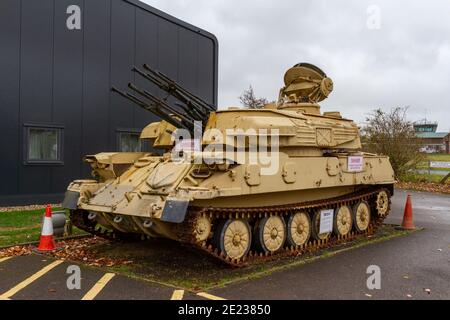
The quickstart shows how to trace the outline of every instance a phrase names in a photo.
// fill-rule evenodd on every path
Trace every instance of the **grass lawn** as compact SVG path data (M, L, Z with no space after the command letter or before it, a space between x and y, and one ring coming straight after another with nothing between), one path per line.
M0 213L0 247L28 242L38 241L40 236L42 219L44 215L44 208L39 210L8 212ZM82 234L82 232L74 227L73 235ZM60 209L55 208L54 211L60 211Z
M433 161L450 162L450 154L427 154L426 157L426 161L425 161L418 166L419 169L424 169L428 170L429 168L429 161ZM431 168L431 171L435 170L440 171L449 171L450 173L450 169L448 168Z
M450 162L450 154L428 154L427 156L428 160L433 161L444 161Z
M445 176L433 174L429 175L430 174L410 174L408 175L402 179L402 182L423 182L440 183L441 181ZM446 183L450 185L450 179L448 179Z

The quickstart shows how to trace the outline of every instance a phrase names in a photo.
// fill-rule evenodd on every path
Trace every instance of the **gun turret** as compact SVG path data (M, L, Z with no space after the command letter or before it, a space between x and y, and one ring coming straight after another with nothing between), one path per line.
M189 91L161 72L153 70L149 65L145 64L142 66L147 72L141 70L134 65L132 71L154 84L160 89L167 93L166 97L161 99L148 91L140 88L132 83L128 83L128 88L141 97L135 95L118 89L112 86L112 91L115 92L144 109L151 112L174 126L178 128L186 129L193 133L196 128L195 122L201 122L204 128L206 124L210 113L216 110L216 107L206 102L202 99ZM169 95L173 97L178 101L174 103L175 107L170 105L168 102Z

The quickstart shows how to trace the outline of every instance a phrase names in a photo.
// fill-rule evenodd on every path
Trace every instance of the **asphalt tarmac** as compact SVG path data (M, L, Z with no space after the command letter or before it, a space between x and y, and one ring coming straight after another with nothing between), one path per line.
M326 259L322 259L313 263L276 273L260 279L232 285L222 289L213 290L213 294L233 299L336 299L450 299L450 196L424 193L397 191L392 203L392 212L386 223L401 224L407 195L411 193L416 227L425 228L406 237L398 238L348 251ZM369 290L367 286L368 277L367 268L373 265L380 267L381 275L381 290Z
M67 283L70 274L66 273L71 263L54 261L44 256L36 255L0 260L0 299L25 300L69 300L120 299L158 300L231 299L246 300L293 299L450 299L450 196L425 193L409 192L412 196L414 215L416 226L424 229L405 237L401 237L351 250L304 265L273 273L265 277L237 283L205 293L195 293L157 283L132 279L124 276L112 274L100 270L80 266L81 276L80 289L68 290ZM392 212L386 223L401 224L407 192L398 190L393 200ZM380 270L381 289L370 290L367 286L367 270L369 266L378 266Z

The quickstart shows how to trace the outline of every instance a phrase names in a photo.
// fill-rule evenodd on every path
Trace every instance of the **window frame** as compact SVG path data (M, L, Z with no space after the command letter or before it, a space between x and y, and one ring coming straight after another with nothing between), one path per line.
M61 125L53 124L29 123L23 123L23 151L24 165L31 166L64 166L64 134L65 126ZM57 153L57 160L34 160L29 158L29 153L30 133L31 129L38 129L56 131L57 133L57 146L58 144Z
M140 138L142 131L142 129L141 129L120 128L116 130L116 148L117 152L121 152L119 153L126 152L121 150L121 140L122 134L134 134L138 136L139 143L140 147L140 151L136 151L139 152L144 153L145 146L144 143Z

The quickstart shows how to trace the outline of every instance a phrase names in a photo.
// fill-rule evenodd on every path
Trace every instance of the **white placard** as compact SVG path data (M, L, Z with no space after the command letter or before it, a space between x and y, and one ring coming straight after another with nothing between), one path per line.
M431 161L430 164L430 168L446 168L450 169L450 162L435 161Z
M362 156L351 156L349 157L348 158L348 171L351 172L359 172L363 171L364 165L364 157Z
M201 145L200 140L196 139L183 139L185 140L178 141L174 149L176 152L180 152L183 151L188 152L201 151Z
M330 209L328 210L322 210L321 212L320 223L320 227L319 234L323 234L330 233L333 231L334 209Z

